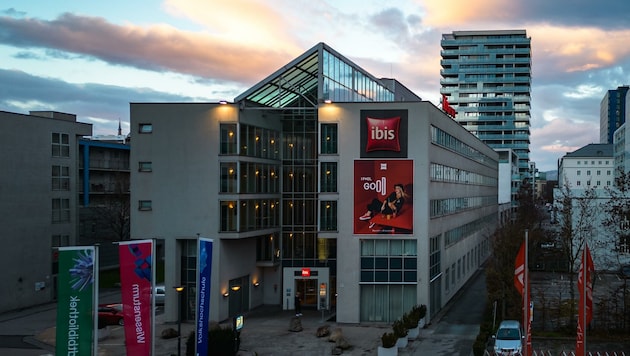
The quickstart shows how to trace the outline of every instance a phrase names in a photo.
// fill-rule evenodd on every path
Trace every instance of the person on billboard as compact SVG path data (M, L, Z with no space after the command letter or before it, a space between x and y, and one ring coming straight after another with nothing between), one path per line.
M399 183L394 185L394 192L390 193L386 199L382 202L375 198L372 201L367 207L367 211L359 219L362 221L366 221L372 219L376 214L381 213L385 215L392 215L394 218L400 212L407 196L404 190L404 185Z

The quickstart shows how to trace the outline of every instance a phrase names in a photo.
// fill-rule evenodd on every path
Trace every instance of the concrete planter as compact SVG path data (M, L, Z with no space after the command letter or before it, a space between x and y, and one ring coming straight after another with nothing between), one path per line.
M406 335L405 337L399 338L398 339L396 345L397 348L405 348L408 344L408 340Z
M387 348L380 346L379 346L377 351L377 355L380 356L397 356L398 354L398 349L396 346L388 348Z
M407 338L411 340L415 339L419 336L419 332L420 328L419 326L408 330Z

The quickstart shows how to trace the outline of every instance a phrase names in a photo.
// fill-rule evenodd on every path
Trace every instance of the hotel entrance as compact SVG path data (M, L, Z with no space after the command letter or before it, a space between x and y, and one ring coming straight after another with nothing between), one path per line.
M295 307L294 300L296 292L300 292L302 299L302 307L307 309L322 310L326 310L330 309L330 297L329 268L283 268L283 284L284 288L283 299L283 310L293 310Z

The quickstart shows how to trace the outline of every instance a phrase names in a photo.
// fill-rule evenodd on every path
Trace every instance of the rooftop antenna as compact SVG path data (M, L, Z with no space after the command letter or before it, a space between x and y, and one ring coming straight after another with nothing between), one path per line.
M122 136L121 122L119 117L118 133L118 136Z

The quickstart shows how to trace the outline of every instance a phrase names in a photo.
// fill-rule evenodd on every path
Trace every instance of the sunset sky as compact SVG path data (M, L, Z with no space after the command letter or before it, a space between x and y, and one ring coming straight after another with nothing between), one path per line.
M319 42L324 42L375 76L396 78L424 99L437 104L439 99L440 43L442 34L463 30L525 29L532 40L532 87L531 158L541 171L555 170L560 157L587 144L599 142L599 117L600 103L607 91L630 83L630 2L619 0L479 0L475 1L451 0L382 1L370 0L309 1L297 0L206 0L62 1L29 0L21 2L0 1L0 110L21 113L37 110L51 110L76 114L79 121L93 124L94 134L115 134L120 120L125 134L129 132L129 102L193 102L231 100Z

